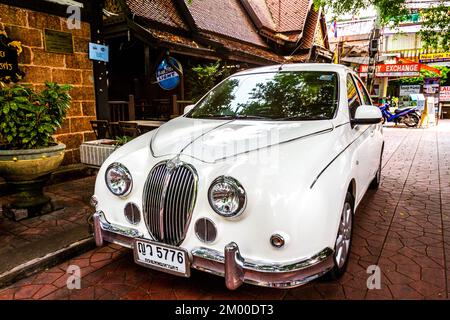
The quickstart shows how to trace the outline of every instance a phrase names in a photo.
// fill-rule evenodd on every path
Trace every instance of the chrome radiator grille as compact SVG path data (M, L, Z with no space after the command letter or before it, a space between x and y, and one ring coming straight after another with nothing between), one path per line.
M174 163L171 161L158 164L151 170L144 187L143 198L143 211L146 221L147 227L154 239L172 245L178 245L184 240L194 206L195 204L197 184L197 176L193 168L180 162Z

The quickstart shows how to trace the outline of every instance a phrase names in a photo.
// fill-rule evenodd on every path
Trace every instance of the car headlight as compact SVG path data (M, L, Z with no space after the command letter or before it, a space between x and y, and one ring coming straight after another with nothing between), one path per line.
M209 189L208 196L210 204L214 211L220 215L226 217L235 217L240 215L244 211L246 204L246 194L244 189L241 185L236 179L229 177L225 176L221 176L214 180Z
M108 188L114 195L119 196L124 196L128 195L131 191L133 182L132 181L132 177L128 169L123 165L119 163L113 163L108 166L105 174L105 178L106 184Z

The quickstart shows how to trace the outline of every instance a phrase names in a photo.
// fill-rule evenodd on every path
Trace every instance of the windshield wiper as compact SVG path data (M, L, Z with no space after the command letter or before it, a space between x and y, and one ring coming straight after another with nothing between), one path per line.
M237 119L251 119L268 120L273 120L273 118L263 116L249 115L235 115L234 118Z
M322 120L326 120L327 118L325 117L309 118L298 116L296 117L289 117L275 118L272 120L281 121L305 121Z

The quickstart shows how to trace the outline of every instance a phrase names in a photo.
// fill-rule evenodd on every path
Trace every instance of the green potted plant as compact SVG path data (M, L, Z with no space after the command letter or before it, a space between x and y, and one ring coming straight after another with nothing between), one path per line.
M10 86L0 83L0 175L5 179L7 183L16 193L15 199L3 208L6 213L15 218L18 213L28 216L40 213L44 207L50 203L50 199L43 194L43 188L51 173L57 169L64 157L65 144L55 142L52 136L61 125L63 120L70 105L71 98L69 94L70 86L47 82L42 92L37 92L30 87L16 84Z

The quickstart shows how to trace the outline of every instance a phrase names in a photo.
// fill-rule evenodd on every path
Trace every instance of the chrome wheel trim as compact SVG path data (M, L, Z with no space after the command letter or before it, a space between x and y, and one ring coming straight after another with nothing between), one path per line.
M343 209L339 226L338 233L335 245L335 251L334 256L336 264L338 268L342 268L344 266L349 254L350 245L352 228L352 208L350 203L346 202Z

